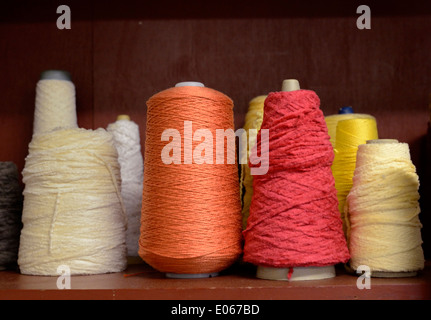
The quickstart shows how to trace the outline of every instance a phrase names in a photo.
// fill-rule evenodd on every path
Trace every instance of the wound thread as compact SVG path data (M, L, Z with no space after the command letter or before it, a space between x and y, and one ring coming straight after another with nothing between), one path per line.
M241 186L240 184L241 191L244 190L242 194L242 224L244 230L247 225L247 221L249 214L249 209L253 193L253 176L251 175L250 168L248 164L251 150L250 146L254 146L256 142L257 134L261 126L263 119L264 102L267 96L268 95L262 95L254 98L250 101L248 111L245 117L245 123L243 127L248 141L246 154L242 155L244 159L241 162ZM253 129L256 130L256 135L251 134Z
M357 113L342 113L338 114L330 115L325 117L325 121L328 129L328 135L329 133L331 143L334 148L336 147L336 143L337 127L339 122L344 120L357 119L376 119L372 116L367 114Z
M348 231L349 247L351 254L350 266L355 270L361 265L369 266L372 275L379 272L385 273L418 271L424 269L424 258L423 251L421 246L422 242L420 230L422 226L419 219L420 208L418 203L419 197L419 181L415 167L411 161L408 143L401 143L395 140L374 140L358 147L356 168L354 174L352 187L347 197L346 213L348 218Z
M122 202L120 186L121 179L117 153L112 135L103 129L89 130L78 128L76 124L76 110L73 84L67 80L58 80L57 76L63 77L63 72L44 72L36 87L36 103L33 133L22 174L25 186L22 219L23 227L21 231L18 258L19 271L24 274L55 276L59 267L65 264L70 270L70 274L93 274L113 272L119 272L125 269L127 263L125 238L126 218Z
M289 92L274 92L269 94L265 101L263 122L261 128L270 129L269 148L269 169L267 174L253 176L253 195L247 229L243 232L245 241L244 250L244 260L259 266L282 268L318 266L328 266L348 261L349 255L342 229L342 224L338 210L334 181L330 167L334 156L323 114L320 109L320 100L314 92L309 90L298 90ZM256 145L257 150L261 150L262 139L259 132Z
M36 93L34 119L33 130L34 133L42 133L51 131L57 128L78 128L76 110L75 86L71 80L63 80L43 78L38 81L36 88Z
M335 182L335 187L337 191L338 207L343 223L343 230L346 235L347 232L347 224L345 214L344 215L346 198L353 184L353 177L356 164L356 159L358 146L366 143L367 140L373 140L378 138L377 124L374 117L359 117L357 118L342 120L338 122L336 130L336 138L334 152L334 160L331 168L332 170Z
M142 259L158 271L173 274L209 274L222 271L236 261L241 252L241 206L239 192L238 170L235 158L233 163L227 163L227 142L224 146L224 163L216 164L216 129L230 130L234 129L233 114L233 103L231 99L218 91L206 87L185 85L168 89L153 95L147 102L147 125L144 162L145 169L141 221L141 234L139 242L139 254ZM162 160L163 149L172 148L167 154L173 162L166 165ZM161 138L166 129L171 129L176 132L163 142ZM212 161L212 164L205 161L200 164L196 162L196 158ZM189 133L186 124L192 124ZM201 136L197 133L208 134Z
M14 162L0 162L0 270L16 269L17 265L20 232L22 227L21 218L23 202L18 170Z
M24 190L23 227L20 238L20 244L18 262L22 274L58 276L57 269L60 265L67 265L73 274L94 274L123 271L126 266L126 247L125 243L126 217L121 203L120 184L120 170L117 158L117 153L112 140L112 136L103 129L90 130L78 129L55 130L47 134L33 135L23 173Z
M117 121L108 125L107 130L113 135L114 143L118 153L118 160L121 172L121 193L125 210L127 215L127 230L126 239L128 256L133 257L138 257L140 229L140 224L142 201L143 177L143 159L141 151L139 126L126 115L119 115Z

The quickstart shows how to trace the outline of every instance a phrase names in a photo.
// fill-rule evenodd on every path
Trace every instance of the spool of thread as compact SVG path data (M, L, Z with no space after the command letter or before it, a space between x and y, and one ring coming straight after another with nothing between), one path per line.
M349 255L342 229L342 223L337 208L336 192L330 167L334 156L323 115L320 109L320 100L313 91L300 90L298 80L283 80L282 92L274 92L269 94L265 101L263 122L255 145L258 151L262 145L261 134L262 129L270 129L269 150L270 163L268 173L261 176L253 176L253 194L247 228L244 232L244 261L257 265L257 278L276 280L311 280L335 277L335 264L348 261Z
M350 226L348 236L351 255L350 267L355 270L361 265L369 266L372 277L401 277L414 276L420 270L424 269L424 258L423 251L421 246L422 242L420 230L422 226L419 219L419 181L415 167L411 161L408 143L401 143L393 139L379 139L370 141L358 147L357 162L353 180L353 186L347 198L347 207Z
M368 140L378 139L377 123L374 117L370 116L361 118L361 117L344 120L339 121L337 125L335 147L334 152L335 154L333 163L331 167L335 182L335 187L337 191L338 205L339 210L343 223L343 230L346 235L347 232L347 225L346 218L344 214L344 209L346 198L354 182L352 181L356 164L356 158L358 146L365 143Z
M235 162L228 164L229 152L237 153L233 150L229 150L226 142L223 149L225 161L221 164L215 161L217 154L215 137L217 129L230 130L234 129L233 114L233 103L231 99L218 91L204 87L203 83L187 82L157 93L147 101L147 122L144 163L145 167L139 256L152 267L172 278L194 278L215 276L238 260L241 250L241 206L239 192L238 168ZM205 162L200 164L198 156L205 156ZM163 160L163 156L172 157L170 163ZM204 135L205 141L201 142Z
M22 207L22 193L19 181L19 174L16 165L12 162L0 162L0 270L15 269L17 266L17 262L19 243L20 232L22 227L21 221Z
M116 122L108 124L107 131L113 135L114 143L118 153L118 161L120 165L121 173L121 193L125 210L127 215L127 232L126 237L127 251L128 257L139 257L138 253L139 245L141 209L142 203L143 175L143 159L141 151L139 126L130 119L129 115L118 115Z
M331 143L334 148L336 147L336 140L337 126L340 121L352 119L370 119L375 120L375 118L371 115L360 113L354 113L353 107L347 106L348 107L343 107L339 109L338 114L330 115L325 117L325 121L328 129L328 135L329 133Z
M257 135L263 120L263 114L264 102L267 96L268 95L261 95L252 99L249 103L249 107L245 117L245 122L243 127L248 141L246 153L242 155L243 158L241 162L241 182L240 189L245 191L241 194L242 202L242 219L243 229L245 229L247 225L247 221L249 214L249 209L251 202L253 191L253 178L250 172L250 168L248 164L251 148L255 144ZM255 136L253 129L256 133Z
M45 70L41 75L36 87L36 93L34 119L33 126L33 133L40 133L49 132L57 128L78 128L76 110L75 87L73 83L69 72L61 70Z
M70 268L70 275L116 272L124 270L127 264L125 239L126 219L120 191L120 168L118 162L118 154L115 148L112 135L103 129L89 130L78 128L72 125L76 118L76 106L70 104L70 100L63 97L63 87L55 85L48 88L53 91L59 90L59 92L48 92L37 90L35 117L42 126L35 125L32 140L29 145L29 151L22 174L25 187L22 219L23 227L21 231L18 261L21 274L58 276L58 267L64 265ZM48 116L51 122L42 117ZM66 80L54 80L66 83Z

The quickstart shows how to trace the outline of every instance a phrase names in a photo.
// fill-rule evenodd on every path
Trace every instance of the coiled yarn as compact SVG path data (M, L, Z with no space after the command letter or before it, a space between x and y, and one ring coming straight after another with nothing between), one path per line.
M121 204L120 183L120 170L117 158L117 153L112 140L112 136L103 129L87 130L78 128L74 129L55 130L46 134L35 134L29 146L29 151L23 172L24 191L23 228L21 233L19 255L18 261L21 273L35 275L57 275L57 268L61 265L67 265L71 270L71 274L92 274L124 271L127 262L125 239L126 217Z
M250 147L256 143L257 133L261 126L263 119L264 102L267 96L268 95L262 95L254 98L249 102L249 107L245 117L245 122L243 127L248 141L246 154L242 155L244 158L241 162L241 191L244 189L242 196L242 219L243 229L245 229L247 225L247 221L249 214L249 209L253 193L253 178L250 172L250 168L248 162L251 150ZM250 129L256 129L256 135L250 134L251 133Z
M235 262L241 252L241 205L239 191L238 167L236 163L227 163L227 143L224 144L224 163L216 163L215 140L217 129L229 130L234 128L232 100L220 92L206 87L190 86L181 86L165 90L154 95L147 102L147 122L144 163L145 166L139 254L145 262L161 272L179 274L203 274L220 272ZM199 155L212 151L211 163L198 163L193 159L192 163L185 163L185 146L190 145L195 155L203 138L191 138L200 129L206 129L213 136L204 140L213 146L200 151ZM165 164L161 158L162 151L168 142L160 140L165 129L177 131L181 138L170 141L174 150L180 147L181 163ZM185 128L186 122L191 123L192 129L187 136Z
M267 175L253 175L253 194L247 228L243 231L244 237L244 260L260 266L283 268L317 266L329 266L342 262L347 262L350 257L344 237L340 215L337 209L337 200L331 168L334 156L323 114L319 107L321 99L311 90L297 90L289 92L274 92L269 94L265 101L263 122L260 130L269 128L269 169ZM262 138L258 133L257 150L261 150Z
M366 143L367 140L378 139L378 133L376 119L372 116L364 117L359 116L356 118L338 121L336 132L336 138L334 152L334 160L331 168L332 170L335 182L335 187L337 191L338 205L339 210L343 223L343 229L346 234L346 219L344 214L344 210L346 198L352 186L353 182L352 180L356 164L356 159L358 146Z
M405 272L418 271L424 268L424 258L423 251L421 246L422 242L420 230L422 226L419 219L420 208L418 203L419 197L419 180L415 167L411 161L408 143L400 143L396 141L377 141L378 143L369 143L358 146L357 161L353 179L353 185L347 197L347 210L349 225L348 233L349 247L351 254L350 266L355 270L360 265L366 265L374 272Z
M21 187L19 183L19 174L16 165L12 162L0 162L0 270L12 269L16 267L18 254L20 233L22 226L21 221L22 207L23 203Z
M113 136L104 129L86 130L77 127L76 119L75 90L69 76L62 71L53 71L43 72L36 88L36 105L34 119L33 137L29 145L29 152L25 160L25 166L22 173L25 186L22 219L23 227L21 231L18 261L21 274L58 276L57 270L60 265L68 265L71 274L92 274L123 271L127 265L125 237L127 218L122 205L120 168L118 162L118 154L113 141Z
M107 130L113 135L114 141L118 154L118 160L121 170L121 193L125 210L126 211L128 224L126 239L128 256L136 257L138 256L140 229L140 223L142 202L143 180L143 159L141 151L139 126L128 117L120 116L117 121L108 125Z
M77 128L78 126L77 122L76 107L75 86L73 81L52 79L42 79L37 82L33 128L33 132L40 133L49 132L56 128Z
M336 142L337 128L339 122L344 120L357 119L376 119L372 116L367 114L357 113L340 113L342 114L337 114L325 116L325 121L328 129L328 133L330 137L330 141L332 145L335 149L336 146Z

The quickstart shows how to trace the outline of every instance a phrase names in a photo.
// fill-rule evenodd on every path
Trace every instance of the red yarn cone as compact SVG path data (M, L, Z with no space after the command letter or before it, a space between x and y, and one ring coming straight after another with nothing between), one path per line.
M307 89L288 92L278 92L270 93L265 101L263 122L260 130L269 128L269 168L266 175L253 175L253 193L247 227L244 231L244 261L261 266L283 268L295 267L328 266L347 262L350 257L342 227L342 223L339 213L334 180L331 169L334 156L323 114L319 107L321 102L316 93ZM262 139L259 131L255 148L262 151ZM254 165L251 157L250 168L260 166Z

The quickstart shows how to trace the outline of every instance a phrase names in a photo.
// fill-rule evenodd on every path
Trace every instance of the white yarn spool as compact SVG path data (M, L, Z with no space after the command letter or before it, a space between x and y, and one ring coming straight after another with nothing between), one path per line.
M397 277L414 276L416 272L424 268L424 254L421 246L422 242L420 230L422 226L418 216L420 212L419 201L419 181L415 167L411 161L408 143L400 143L396 140L379 139L370 141L358 147L357 162L353 180L353 186L347 197L347 211L350 228L348 239L351 256L350 267L355 270L361 265L369 266L373 277Z
M19 176L17 166L12 162L0 162L0 270L12 269L16 268L19 244L20 231L22 226L21 222L22 206L22 193L19 181Z
M141 151L139 126L135 122L131 121L129 116L125 115L119 115L116 122L108 125L107 130L114 136L114 142L118 152L118 159L121 170L121 193L125 210L127 215L128 227L126 237L128 256L133 257L138 257L140 230L140 223L142 202L143 182L143 159Z
M70 274L94 274L123 271L127 265L125 235L127 223L121 196L120 184L121 178L117 151L114 145L113 136L104 129L90 130L77 128L74 85L69 81L68 74L60 71L51 70L43 73L36 89L36 104L33 135L23 172L24 198L20 244L18 255L18 263L21 273L35 275L58 275L57 269L64 264L70 269Z
M125 238L126 218L122 205L120 190L120 168L117 160L118 156L110 134L103 129L89 130L78 129L55 130L47 134L33 135L23 172L24 192L24 206L22 218L23 226L21 233L18 261L21 273L35 275L58 275L57 268L61 265L69 266L72 274L94 274L124 271L127 264Z
M70 79L70 75L66 71L54 70L49 70L42 73L40 79L37 84L36 89L35 109L34 116L33 133L41 133L48 132L57 128L77 128L76 102L75 93L75 87L73 83Z

